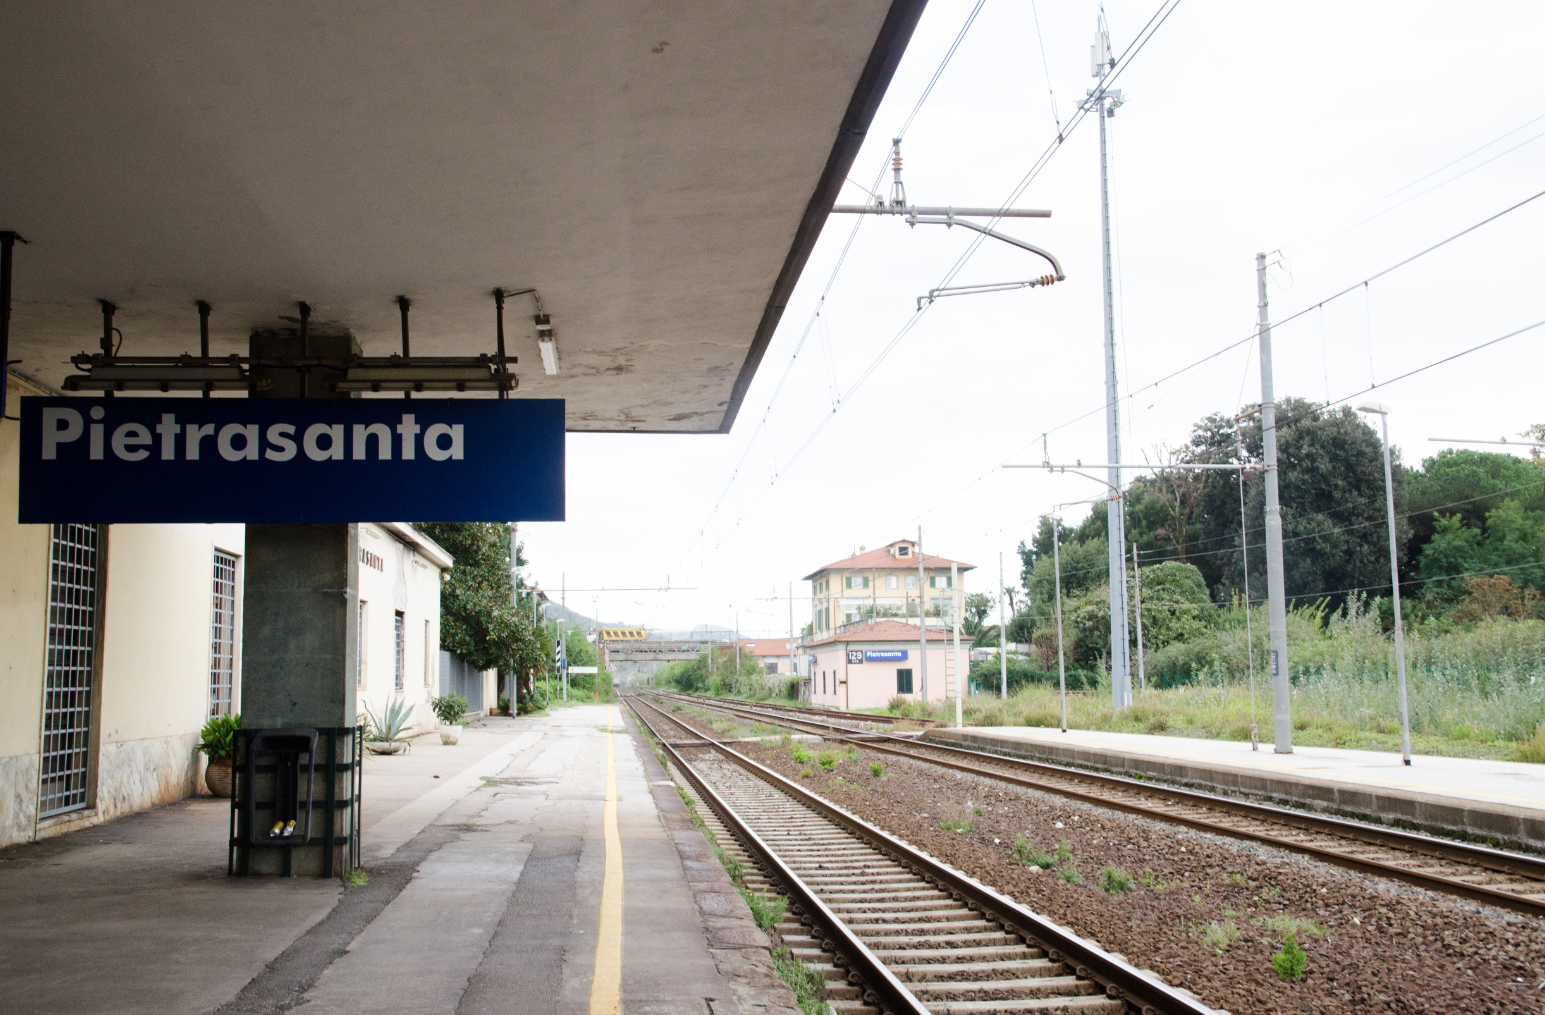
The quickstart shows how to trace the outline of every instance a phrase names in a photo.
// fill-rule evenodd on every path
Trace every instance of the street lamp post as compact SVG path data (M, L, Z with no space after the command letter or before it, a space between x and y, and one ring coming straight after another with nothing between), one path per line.
M1398 554L1392 476L1392 462L1388 432L1389 407L1377 402L1370 402L1357 406L1359 412L1379 415L1381 419L1384 469L1393 597L1392 601L1398 689L1398 703L1401 728L1402 756L1405 766L1411 765L1411 754L1407 689L1400 596L1400 579L1398 569Z

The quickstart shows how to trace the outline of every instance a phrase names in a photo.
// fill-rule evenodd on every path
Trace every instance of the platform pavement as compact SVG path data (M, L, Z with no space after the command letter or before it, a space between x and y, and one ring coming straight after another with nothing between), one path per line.
M1398 753L1296 746L1291 754L1275 754L1267 741L1255 752L1247 742L1034 727L970 727L931 730L927 737L970 744L1127 775L1160 779L1200 789L1393 823L1398 820L1435 833L1465 835L1538 850L1545 849L1545 764L1419 755L1406 767Z
M367 760L363 829L368 885L342 888L337 881L225 876L226 801L198 798L39 843L0 850L0 1008L9 1013L260 1013L405 1012L452 1015L504 1012L585 1015L591 1011L606 858L607 730L611 723L617 836L622 862L621 950L616 962L624 1010L659 1015L797 1015L793 997L774 974L763 936L720 869L704 874L701 843L681 834L681 803L651 753L623 728L617 708L591 705L558 709L549 717L479 721L453 749L421 737L410 754ZM704 879L717 879L721 891L704 893Z

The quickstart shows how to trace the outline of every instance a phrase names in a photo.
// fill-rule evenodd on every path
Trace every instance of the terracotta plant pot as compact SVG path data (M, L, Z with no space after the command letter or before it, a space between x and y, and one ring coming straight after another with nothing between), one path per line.
M461 725L442 725L439 730L440 740L443 745L454 745L458 743L460 735L464 727Z
M210 758L204 778L207 788L214 797L228 798L232 797L233 783L232 758Z

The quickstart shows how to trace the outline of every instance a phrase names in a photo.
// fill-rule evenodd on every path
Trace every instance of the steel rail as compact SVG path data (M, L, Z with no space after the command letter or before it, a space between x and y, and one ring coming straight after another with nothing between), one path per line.
M1051 960L1069 965L1080 978L1090 979L1104 987L1107 997L1122 999L1146 1015L1214 1015L1213 1009L1179 992L1003 894L811 792L704 733L702 744L916 872L959 900L1043 949ZM641 703L677 725L683 724L650 701L631 693L624 700ZM656 736L688 774L691 767L656 732ZM696 772L687 777L701 790L709 789ZM714 809L723 818L732 813L720 799ZM757 838L758 855L768 847ZM731 827L744 827L736 816ZM634 714L655 732L634 708Z
M1491 873L1538 880L1539 893L1545 893L1545 861L1520 854L1393 829L1385 829L1354 822L1114 776L929 741L916 741L879 732L867 733L807 720L804 725L839 736L835 738L861 742L867 748L982 777L992 778L1044 792L1050 792L1103 807L1214 833L1266 843L1360 872L1389 877L1421 887L1537 916L1545 914L1545 900L1494 888L1287 838L1129 802L1096 792L1087 792L920 753L924 749L991 761L1030 772L1083 782L1136 795L1162 798L1174 804L1220 810L1243 817L1383 848L1427 855L1472 866ZM781 716L714 700L710 708L765 719ZM877 738L905 743L905 750L875 742ZM786 724L799 722L784 716Z
M763 702L764 707L786 711L792 715L816 715L858 722L871 722L877 724L893 726L901 722L913 722L931 728L939 725L938 720L928 719L921 719L864 713L855 713L851 711L814 706L788 706L771 702ZM640 690L649 693L653 693L684 700L718 702L724 700L702 695L684 695L653 688L634 689L635 694Z
M636 696L626 695L621 699L629 704L635 718L649 730L676 767L731 832L760 862L765 872L779 883L796 906L818 926L836 951L863 980L866 1001L879 1007L889 1015L930 1015L923 1004L781 858L720 796L680 753L635 707ZM743 757L706 738L700 744L725 751L734 760ZM657 707L644 702L668 719L668 715Z

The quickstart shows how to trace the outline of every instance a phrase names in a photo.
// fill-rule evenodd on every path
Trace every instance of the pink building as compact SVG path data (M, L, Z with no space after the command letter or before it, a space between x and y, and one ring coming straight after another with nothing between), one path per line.
M854 625L805 645L811 660L811 704L848 709L884 707L892 697L899 695L921 701L923 673L919 664L920 642L916 619L883 619L869 623ZM927 632L927 676L929 701L940 701L953 696L956 690L952 632L946 628L930 626ZM969 667L970 638L961 638L961 668Z

